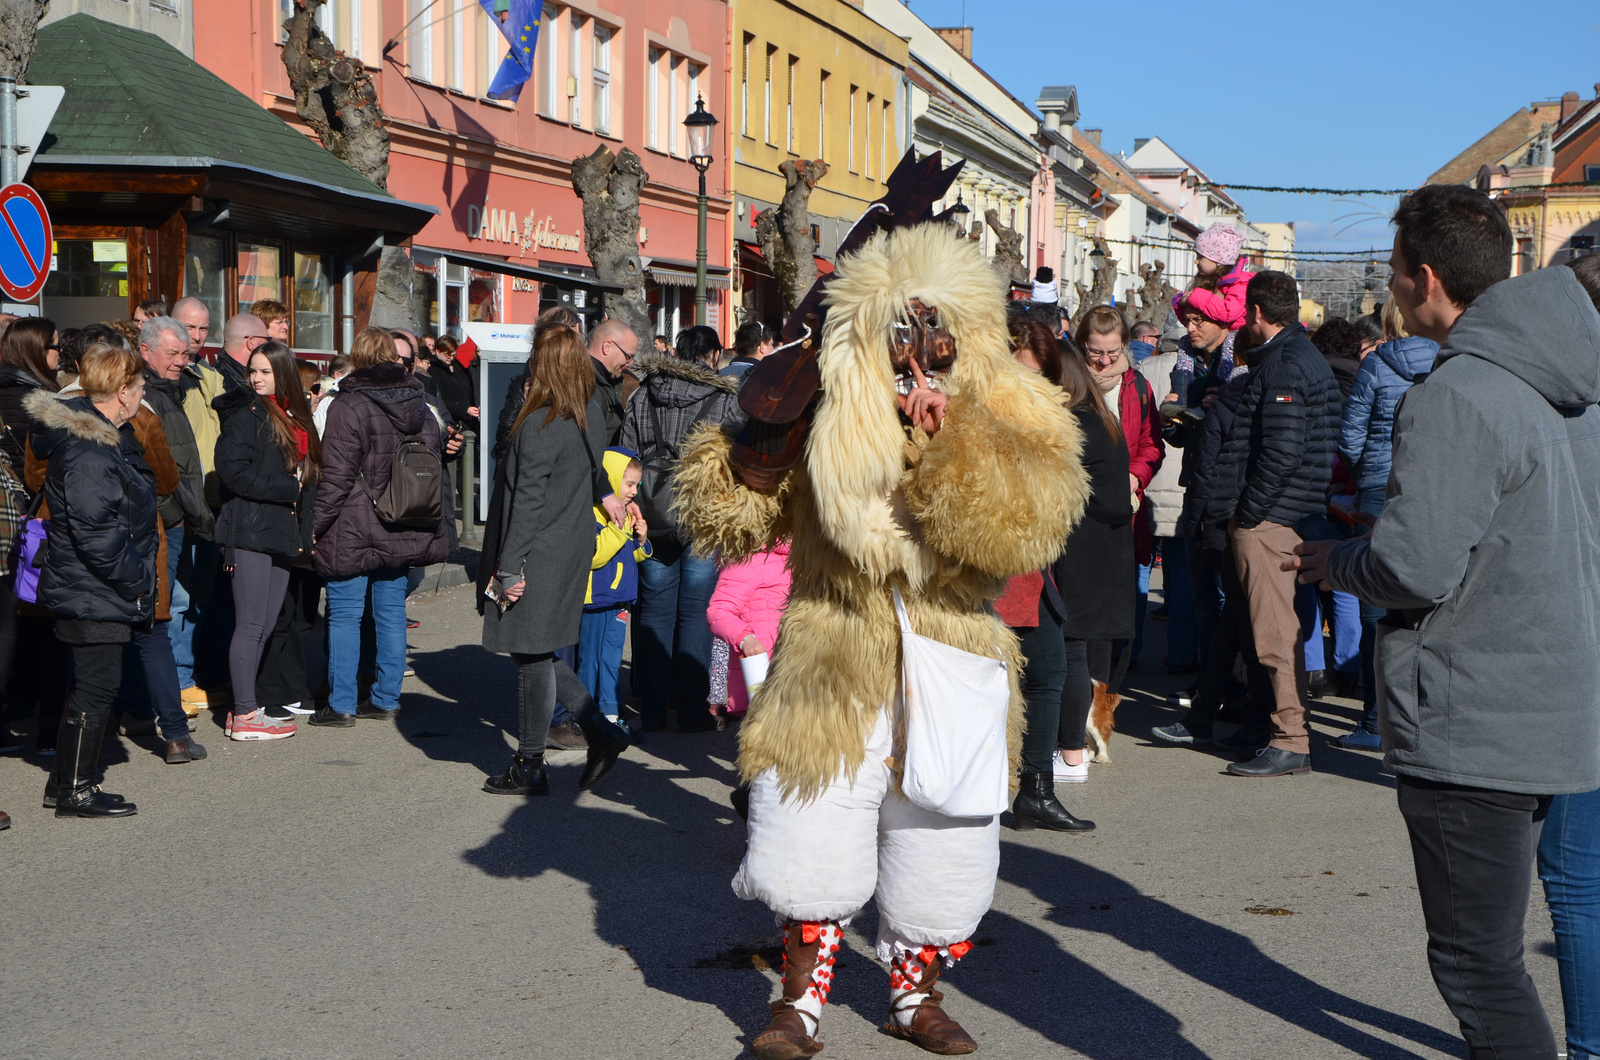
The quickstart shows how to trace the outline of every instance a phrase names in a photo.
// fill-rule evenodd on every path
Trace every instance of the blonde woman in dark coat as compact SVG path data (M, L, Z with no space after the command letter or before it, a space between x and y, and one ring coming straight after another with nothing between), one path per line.
M509 653L519 669L520 747L506 773L489 779L483 789L496 794L532 796L548 794L549 787L542 760L556 699L567 705L588 741L588 761L578 786L588 788L610 768L630 741L623 730L603 718L581 681L554 652L577 642L594 543L595 470L607 443L603 410L594 400L594 375L584 343L569 330L556 327L540 334L527 395L517 418L496 490L501 492L498 554L482 558L495 572L486 592L493 602L484 608L484 649Z

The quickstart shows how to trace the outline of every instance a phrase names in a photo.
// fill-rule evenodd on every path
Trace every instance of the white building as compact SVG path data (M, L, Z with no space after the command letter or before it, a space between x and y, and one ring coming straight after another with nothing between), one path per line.
M884 28L908 41L909 55L903 98L895 110L902 123L902 144L916 147L920 155L941 151L947 165L961 158L967 162L947 201L935 205L935 213L960 201L971 209L968 222L981 225L986 209L996 209L1002 224L1022 233L1027 256L1033 184L1040 167L1040 149L1034 139L1039 123L1038 117L971 61L972 28L936 29L927 26L900 0L861 0L862 11ZM996 241L985 225L981 238L985 252L992 252Z
M1158 137L1135 140L1135 151L1122 162L1126 168L1167 205L1202 230L1218 221L1229 221L1245 234L1245 254L1263 255L1268 249L1269 240L1266 232L1249 222L1242 207L1224 189L1213 186L1205 173Z

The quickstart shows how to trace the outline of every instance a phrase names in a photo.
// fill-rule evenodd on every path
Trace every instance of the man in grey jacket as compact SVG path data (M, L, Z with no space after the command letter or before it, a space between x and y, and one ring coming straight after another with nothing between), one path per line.
M1513 240L1503 214L1485 195L1461 186L1436 185L1406 196L1397 211L1391 290L1408 329L1442 344L1433 372L1408 392L1398 411L1386 506L1369 536L1345 543L1306 542L1292 563L1301 576L1388 610L1377 631L1379 729L1411 840L1435 983L1458 1019L1472 1057L1555 1058L1555 1039L1523 960L1524 928L1535 848L1551 795L1600 788L1600 408L1600 316L1570 270L1553 267L1508 280Z

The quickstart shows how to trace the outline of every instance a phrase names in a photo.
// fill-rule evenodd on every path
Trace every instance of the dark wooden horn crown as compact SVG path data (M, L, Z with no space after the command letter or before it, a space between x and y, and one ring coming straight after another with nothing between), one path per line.
M782 334L786 347L758 362L746 375L739 394L740 407L750 418L733 445L733 458L749 467L775 471L785 470L798 461L821 385L817 356L826 312L823 302L831 274L819 277L785 323ZM838 259L856 250L877 232L934 220L949 220L951 210L934 218L932 204L943 197L963 167L962 161L943 169L941 151L918 159L914 147L906 153L888 178L884 195L870 206L839 245Z

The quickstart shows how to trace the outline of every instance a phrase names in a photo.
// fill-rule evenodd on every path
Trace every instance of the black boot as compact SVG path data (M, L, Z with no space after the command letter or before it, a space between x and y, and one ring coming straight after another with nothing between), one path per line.
M55 816L60 817L120 817L137 813L136 805L120 797L101 792L95 783L100 750L110 719L109 713L85 714L69 705L63 713L57 743ZM46 798L50 795L47 784Z
M601 779L614 765L621 754L632 742L628 733L619 726L609 721L591 701L588 707L574 715L575 719L587 742L587 762L578 784L579 790L586 790Z
M484 791L500 795L543 796L549 795L549 783L543 762L543 755L527 755L516 753L508 770L501 776L488 778L483 787Z
M1049 773L1026 773L1021 776L1021 789L1013 804L1013 828L1019 830L1029 829L1037 824L1051 830L1073 832L1093 831L1096 825L1091 821L1076 818L1064 808L1055 795L1053 775Z

